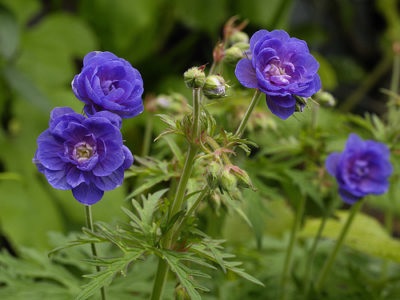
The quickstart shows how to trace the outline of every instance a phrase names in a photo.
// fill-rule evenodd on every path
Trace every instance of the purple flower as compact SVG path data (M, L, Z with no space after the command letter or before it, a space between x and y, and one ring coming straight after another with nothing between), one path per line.
M84 110L89 117L97 112L105 110L113 112L123 118L128 118L136 116L143 112L144 108L142 99L143 89L143 81L140 73L125 60L116 56L109 52L94 51L87 54L84 58L81 73L75 76L72 82L72 88L74 93L78 99L85 103Z
M319 65L315 59L310 53L305 41L290 37L284 30L275 30L270 32L266 30L259 30L250 38L250 46L248 57L240 60L236 67L235 74L240 83L244 86L250 88L255 88L266 94L266 101L271 112L282 119L286 119L295 112L296 100L294 96L309 97L318 91L321 87L320 79L317 73Z
M71 189L74 197L80 202L86 205L92 205L101 199L105 191L112 190L122 184L124 176L124 170L130 167L133 162L133 157L129 149L124 146L120 130L121 118L117 115L106 111L95 113L92 117L88 118L76 113L70 107L54 108L51 113L49 128L39 135L37 142L38 147L33 160L40 172L44 174L51 186L57 189L66 190Z
M392 172L392 166L389 160L390 152L386 145L370 140L363 141L357 134L351 134L348 139L344 151L340 153L336 152L329 155L326 161L326 167L329 173L336 178L339 188L339 194L346 203L352 204L368 194L382 194L387 191L389 184L388 179Z

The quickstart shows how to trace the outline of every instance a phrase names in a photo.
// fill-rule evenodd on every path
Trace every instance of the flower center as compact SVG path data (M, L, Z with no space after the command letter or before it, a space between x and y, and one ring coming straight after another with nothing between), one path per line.
M73 149L73 157L76 161L81 162L85 161L91 158L93 155L95 151L95 148L91 146L91 145L84 141L76 144Z
M264 72L266 79L270 81L272 83L278 85L288 85L290 82L291 76L287 73L293 72L294 68L293 64L289 63L283 63L283 64L278 60L273 60L272 62L265 67Z
M356 160L353 165L353 168L351 172L352 176L351 176L353 180L358 181L359 181L368 176L369 172L370 171L368 162L364 160Z
M105 95L107 95L112 91L117 88L118 82L119 81L106 80L101 82L101 87Z

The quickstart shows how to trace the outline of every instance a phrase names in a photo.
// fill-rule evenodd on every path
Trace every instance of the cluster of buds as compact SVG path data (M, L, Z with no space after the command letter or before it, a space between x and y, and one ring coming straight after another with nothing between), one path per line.
M206 176L209 186L213 189L217 187L222 191L233 192L237 187L254 188L250 178L246 171L237 166L233 165L224 165L217 161L213 161L208 165L207 172L207 176Z
M239 60L245 57L246 52L249 48L249 37L246 33L242 31L245 27L247 25L247 21L244 21L236 25L237 17L233 17L224 25L224 39L226 48L224 51L223 60L228 63L235 63Z
M212 75L206 76L204 70L204 65L199 67L193 67L187 70L184 74L184 81L187 87L192 89L201 88L205 96L210 99L214 99L221 98L226 96L226 90L229 86L226 83L223 77L219 75Z

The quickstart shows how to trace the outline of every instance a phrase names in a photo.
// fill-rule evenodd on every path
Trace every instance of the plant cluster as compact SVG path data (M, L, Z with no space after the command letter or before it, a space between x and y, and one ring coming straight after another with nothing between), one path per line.
M373 114L362 117L332 112L333 97L321 89L318 60L311 54L305 41L292 37L283 30L259 30L249 38L243 30L247 24L232 17L225 25L222 39L214 48L212 65L193 66L184 73L182 82L191 90L192 102L178 94L160 95L143 100L144 83L140 72L127 61L109 52L92 51L84 57L82 71L72 79L72 92L84 104L82 116L69 107L53 108L47 130L39 135L33 162L54 189L71 190L74 198L84 205L87 224L82 231L67 237L53 234L52 239L57 246L46 260L29 250L20 251L24 259L19 261L7 254L0 255L1 281L5 297L17 292L19 283L29 287L27 295L34 299L45 286L52 286L46 294L56 299L86 299L99 296L103 299L246 299L334 299L338 297L377 297L387 299L400 294L400 284L393 274L400 269L399 242L391 237L393 216L388 213L386 229L359 210L364 202L391 203L398 194L399 150L400 136L398 82L393 85L385 122ZM93 221L92 206L101 201L105 193L122 185L124 179L131 190L123 208L124 218L114 222ZM150 114L144 138L145 151L139 156L127 146L130 136L123 136L123 120L135 117L147 110ZM371 288L357 285L377 274L382 278ZM160 120L158 133L153 127L156 117ZM349 282L353 283L338 292L338 286ZM150 155L150 148L158 150L158 155ZM266 105L260 106L261 96L265 96ZM351 209L341 210L343 201ZM38 271L34 274L25 271L30 268ZM338 132L345 123L346 132ZM153 143L150 135L157 132ZM37 291L32 287L38 282Z

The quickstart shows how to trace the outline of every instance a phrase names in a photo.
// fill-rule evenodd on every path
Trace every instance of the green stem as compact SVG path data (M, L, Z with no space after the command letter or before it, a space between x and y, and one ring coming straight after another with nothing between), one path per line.
M180 178L174 200L173 200L169 215L169 218L171 218L177 213L181 210L188 181L191 175L194 163L195 157L198 152L198 145L196 139L199 139L200 135L200 105L201 89L193 89L193 121L191 135L191 142L190 142L182 174Z
M185 219L191 216L197 208L202 201L210 191L208 185L207 185L203 187L202 191L196 200L192 205L188 211L186 213L183 219L182 219L174 232L172 239L174 241L178 238L179 234L182 229L182 227L184 224Z
M235 135L238 137L241 137L244 131L247 124L249 118L256 105L257 105L260 98L260 96L262 93L258 90L256 90L254 94L250 104L243 118L242 119L240 124L236 131Z
M170 208L168 217L170 221L182 208L188 181L190 178L197 153L199 148L197 143L200 136L200 109L201 89L193 89L193 118L192 129L190 135L191 138L182 174L179 181L174 199ZM158 266L151 296L151 300L157 300L162 299L163 292L169 269L167 262L161 257L159 257ZM166 235L163 245L166 249L170 249L177 237L175 234L177 226L175 225Z
M325 263L324 267L321 271L315 286L317 291L322 287L333 264L340 249L342 245L354 218L357 213L360 209L362 205L363 201L362 200L357 202L352 206L346 222L341 231L337 241L336 242L335 247L331 254Z
M296 210L295 218L290 236L289 244L287 250L285 258L284 264L281 281L281 295L280 299L286 299L286 287L288 275L290 269L292 257L292 253L294 248L294 244L297 238L297 234L301 225L301 221L304 213L306 198L303 194L300 199L300 203Z
M318 243L321 237L331 210L332 209L328 208L328 211L324 214L322 218L316 235L313 241L313 243L308 256L307 261L305 265L305 273L304 277L305 295L306 295L305 299L308 299L308 295L311 284L309 281L310 276L312 272L312 268L315 255Z
M89 228L93 233L94 229L92 214L91 205L84 205L85 209L86 223L88 228ZM96 258L97 256L97 252L95 243L90 243L91 245L91 250L93 258ZM101 293L101 299L104 300L106 299L105 290L104 286L102 286L100 291ZM101 269L100 266L96 265L96 270L98 273Z
M162 299L162 296L166 281L169 269L168 263L161 257L159 257L159 260L156 275L154 282L152 294L150 299L153 300L157 300Z

